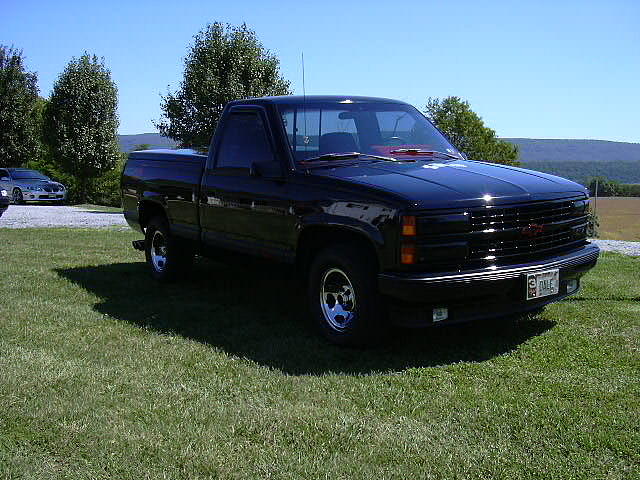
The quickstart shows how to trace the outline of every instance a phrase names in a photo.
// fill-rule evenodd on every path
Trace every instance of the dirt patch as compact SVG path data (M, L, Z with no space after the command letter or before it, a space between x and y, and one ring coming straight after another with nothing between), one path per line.
M595 198L591 198L591 207L595 209L599 218L600 228L600 238L604 239L634 241L640 241L640 197L599 197L596 204Z

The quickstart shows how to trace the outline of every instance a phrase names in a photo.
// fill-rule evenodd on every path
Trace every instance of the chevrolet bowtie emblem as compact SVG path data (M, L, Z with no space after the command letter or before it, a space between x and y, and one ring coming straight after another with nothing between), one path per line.
M537 236L543 233L544 231L544 227L543 225L533 224L529 224L529 225L523 228L522 228L521 232L523 236L532 238Z

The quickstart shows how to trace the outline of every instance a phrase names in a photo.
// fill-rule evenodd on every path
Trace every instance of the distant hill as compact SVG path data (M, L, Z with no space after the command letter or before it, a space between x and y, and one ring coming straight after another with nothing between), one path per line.
M137 145L144 144L149 144L153 148L173 148L177 145L175 141L162 136L157 133L142 133L144 134L126 135L119 135L120 151L127 153L133 150Z
M614 161L610 162L600 161L551 161L547 162L541 161L532 161L530 162L522 163L522 167L563 177L584 184L588 183L590 179L597 176L601 176L623 183L640 183L640 162L628 161Z
M632 143L595 140L551 139L505 138L501 139L518 145L520 154L519 161L526 163L534 161L577 161L581 162L634 161L640 162L640 143Z
M640 183L640 143L633 143L593 140L545 139L503 138L519 147L519 159L523 167L560 176L585 184L594 176L603 176L624 183Z
M640 183L640 143L633 143L593 140L547 139L505 138L503 140L519 145L520 159L523 167L558 175L585 184L591 176L602 176L625 183ZM120 135L119 139L121 151L129 153L139 144L150 144L152 148L172 148L176 147L176 142L161 136L157 133L146 133L135 135Z

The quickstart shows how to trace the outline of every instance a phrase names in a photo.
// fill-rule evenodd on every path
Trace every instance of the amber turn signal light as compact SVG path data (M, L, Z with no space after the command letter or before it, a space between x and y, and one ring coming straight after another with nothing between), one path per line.
M415 245L411 244L406 244L401 246L401 264L415 264L417 256L416 253L416 249Z
M403 216L402 219L402 236L416 236L417 232L416 225L416 216Z

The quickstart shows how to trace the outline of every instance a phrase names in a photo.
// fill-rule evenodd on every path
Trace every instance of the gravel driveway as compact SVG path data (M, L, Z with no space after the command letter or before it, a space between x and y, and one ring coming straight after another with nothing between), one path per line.
M0 228L26 228L59 227L94 228L114 226L128 226L121 211L115 212L107 212L76 207L64 206L19 205L10 205L8 209L0 218Z
M613 251L621 253L632 256L640 256L640 242L625 241L611 240L591 239L592 242L596 244L604 251Z

